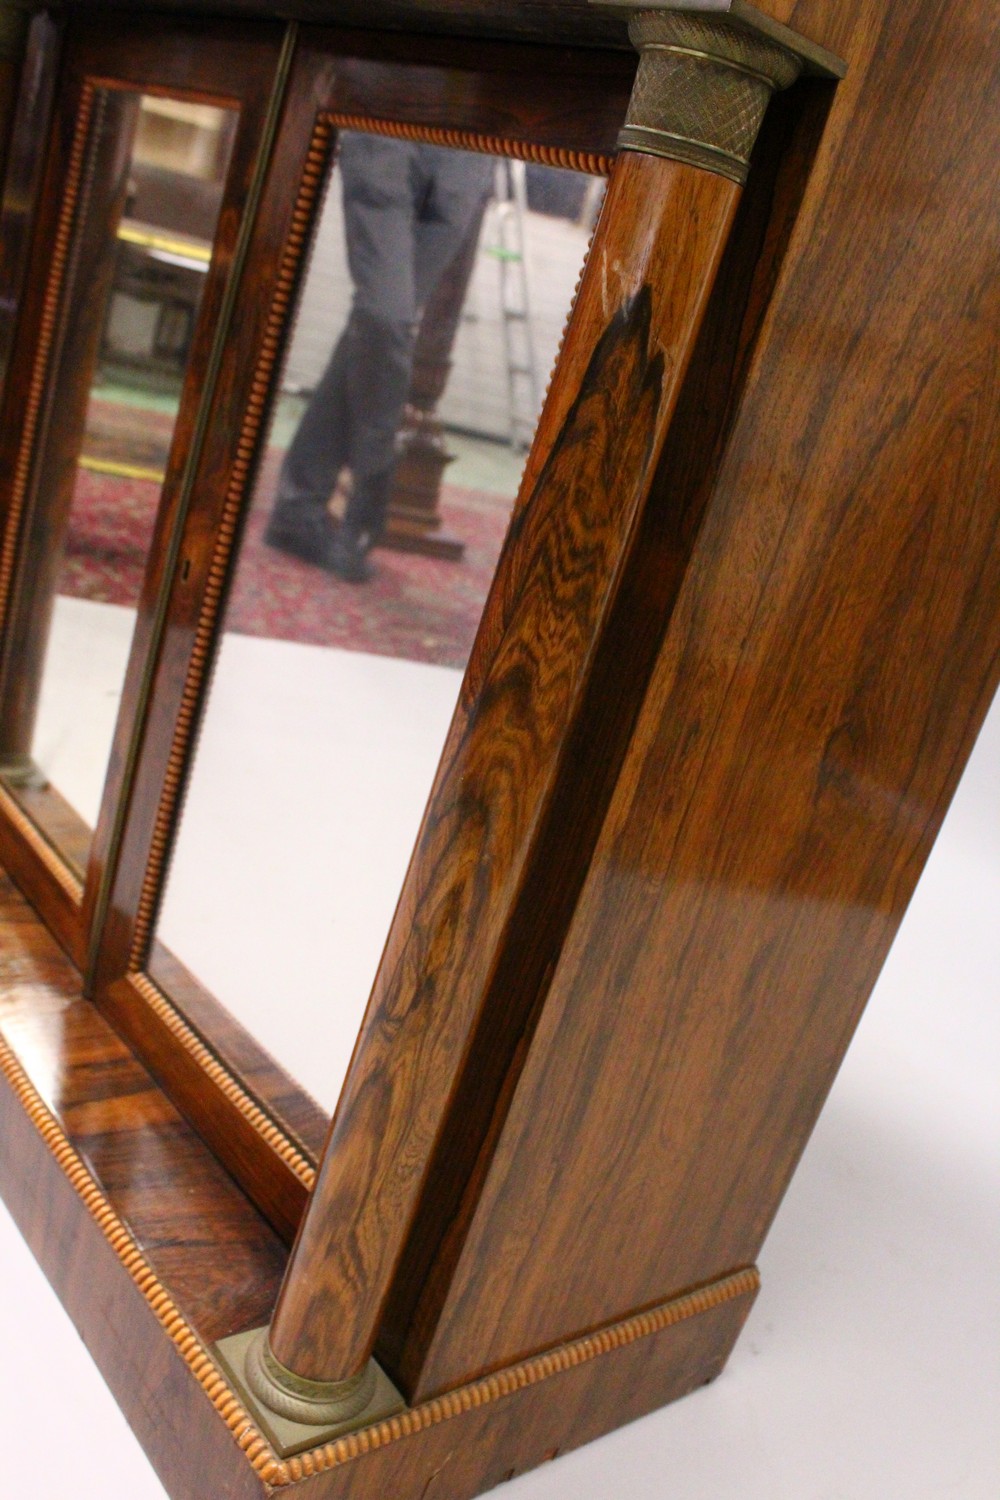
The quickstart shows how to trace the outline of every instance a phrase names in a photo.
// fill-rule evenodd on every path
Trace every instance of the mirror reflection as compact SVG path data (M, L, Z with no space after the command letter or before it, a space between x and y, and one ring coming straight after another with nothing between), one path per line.
M150 962L151 974L177 999L208 994L224 1004L327 1110L336 1102L447 729L604 186L579 174L373 135L343 133L303 283L268 444L263 453L229 597L214 677Z
M236 112L182 99L103 89L95 97L69 280L63 292L68 321L53 382L53 422L38 458L39 484L32 538L34 636L26 643L30 683L15 745L5 746L5 764L21 802L80 872L85 867L91 828L96 821L149 546L209 265L237 117Z

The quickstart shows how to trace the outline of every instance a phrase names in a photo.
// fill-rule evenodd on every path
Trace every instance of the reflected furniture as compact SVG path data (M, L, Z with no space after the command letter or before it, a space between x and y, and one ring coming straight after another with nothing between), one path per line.
M996 282L998 67L986 5L926 0L907 10L875 0L711 0L701 5L315 0L231 0L222 16L190 0L146 11L81 0L11 21L0 89L5 168L0 269L0 861L0 1188L172 1495L468 1497L706 1383L721 1370L757 1293L756 1257L883 962L1000 677L1000 375ZM606 174L605 199L361 1031L332 1121L157 940L157 917L238 543L327 164L345 127ZM99 311L127 198L131 116L146 95L231 111L228 166L142 583L98 817L91 829L38 766L33 737L41 671L102 329ZM293 862L303 830L291 826L276 858Z

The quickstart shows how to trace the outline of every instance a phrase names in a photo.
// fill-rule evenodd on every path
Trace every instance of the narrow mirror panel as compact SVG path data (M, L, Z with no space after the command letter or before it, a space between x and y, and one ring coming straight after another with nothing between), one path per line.
M39 482L24 542L33 590L27 617L17 626L24 663L17 712L10 716L3 760L7 783L61 854L82 874L100 801L145 568L209 266L238 112L191 100L102 87L90 99L90 125L63 296L64 322L51 381L51 416L41 449L34 457Z
M150 977L201 1022L213 996L329 1111L337 1100L481 614L603 191L603 179L417 142L343 131L301 288L268 443L262 454L228 598L217 662L149 965Z

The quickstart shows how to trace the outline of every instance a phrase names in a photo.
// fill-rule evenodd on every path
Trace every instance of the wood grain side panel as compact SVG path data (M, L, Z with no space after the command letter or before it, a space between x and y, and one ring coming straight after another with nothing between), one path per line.
M814 173L765 324L710 506L549 996L424 1377L425 1394L467 1377L468 1371L546 1343L568 1318L594 1318L756 1256L903 914L1000 675L1000 335L998 119L986 126L977 100L997 95L995 17L963 11L961 42L955 37L955 8L929 0L915 11L857 9L851 74L837 92Z
M567 760L573 771L561 779L520 893L502 955L497 960L462 1080L454 1096L381 1321L376 1354L405 1390L419 1391L423 1360L519 1076L545 996L633 730L639 705L692 556L763 314L787 249L832 92L822 84L776 99L768 114L678 402L664 442L653 485L592 670ZM512 1015L519 1017L511 1045Z

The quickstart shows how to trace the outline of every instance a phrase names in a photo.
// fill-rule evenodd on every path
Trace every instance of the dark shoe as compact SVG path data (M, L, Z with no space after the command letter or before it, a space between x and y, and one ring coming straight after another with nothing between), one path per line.
M334 570L333 556L337 532L335 524L324 507L310 506L284 507L279 503L274 510L264 534L265 544L327 571Z
M393 465L377 473L353 477L350 495L344 514L341 530L358 538L363 538L366 551L378 543L385 529L395 469Z
M342 522L333 540L330 566L333 572L345 582L356 584L367 582L372 575L372 570L367 558L367 554L369 545L367 535Z

